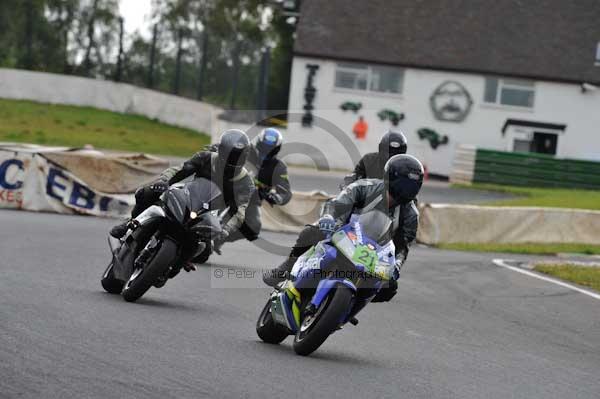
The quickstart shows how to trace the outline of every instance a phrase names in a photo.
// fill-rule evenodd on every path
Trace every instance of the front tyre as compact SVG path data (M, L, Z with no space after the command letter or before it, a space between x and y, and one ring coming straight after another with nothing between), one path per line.
M115 278L114 273L114 263L111 261L104 273L101 280L102 287L110 294L119 294L122 290L125 283Z
M348 287L338 284L324 300L313 315L305 317L294 339L293 346L294 351L299 355L306 356L310 354L320 347L329 336L333 332L337 329L341 321L348 311L353 297L353 293Z
M272 316L271 309L271 301L269 298L257 321L256 328L257 334L262 341L271 344L280 344L289 334L286 328L275 323Z
M159 277L164 276L173 262L177 259L177 245L171 240L166 238L161 242L160 247L152 259L146 265L143 269L136 269L125 286L121 294L126 301L131 302L135 301L145 294L150 287L157 281Z

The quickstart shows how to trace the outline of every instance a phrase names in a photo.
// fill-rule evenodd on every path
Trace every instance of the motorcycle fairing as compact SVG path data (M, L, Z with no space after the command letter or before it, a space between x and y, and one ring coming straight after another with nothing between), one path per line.
M322 279L319 283L317 287L315 295L312 297L311 302L315 307L319 307L324 299L325 299L332 289L335 289L336 285L340 284L344 285L356 293L357 288L350 280L346 279Z

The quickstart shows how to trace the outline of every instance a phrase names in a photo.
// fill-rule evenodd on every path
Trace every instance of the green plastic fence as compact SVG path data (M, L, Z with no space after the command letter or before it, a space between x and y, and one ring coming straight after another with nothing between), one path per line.
M528 153L516 153L477 149L473 182L535 187L573 188L590 189L600 189L600 162L565 159L558 159L548 155Z

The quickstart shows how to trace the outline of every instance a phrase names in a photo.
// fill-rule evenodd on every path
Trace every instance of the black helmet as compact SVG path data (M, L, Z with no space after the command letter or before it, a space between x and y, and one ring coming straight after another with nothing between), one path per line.
M386 160L396 155L401 154L405 154L407 151L407 141L405 135L400 131L390 130L383 136L379 144L379 153L384 156Z
M405 204L415 199L420 190L423 183L424 173L424 168L420 161L410 155L401 154L393 156L385 165L384 170L384 181L386 189L390 194L396 203Z
M220 167L224 169L225 174L232 174L236 175L245 163L248 155L250 143L248 137L243 131L236 129L232 129L226 131L221 135L217 150Z
M266 128L256 137L254 145L257 151L259 159L262 161L266 159L272 158L278 154L281 148L283 139L281 134L279 130L272 128Z

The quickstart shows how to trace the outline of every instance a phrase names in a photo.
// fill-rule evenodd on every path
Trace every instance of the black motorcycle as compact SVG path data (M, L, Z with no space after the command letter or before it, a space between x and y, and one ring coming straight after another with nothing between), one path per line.
M135 301L145 294L152 286L159 288L165 285L167 280L174 277L191 262L199 264L206 262L212 252L212 239L221 232L221 220L226 211L221 191L216 184L207 179L198 178L190 182L172 186L162 195L158 203L151 206L130 222L127 234L118 242L109 236L109 245L112 255L112 260L103 274L101 282L104 289L111 294L121 294L126 301L131 302Z

